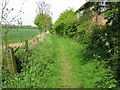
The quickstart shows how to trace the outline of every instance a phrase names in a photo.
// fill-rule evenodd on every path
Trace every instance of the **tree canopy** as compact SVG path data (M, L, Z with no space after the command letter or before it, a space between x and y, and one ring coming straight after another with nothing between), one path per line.
M37 2L37 8L38 6L37 10L37 14L34 21L34 24L37 25L41 33L42 32L48 30L50 30L52 25L52 19L50 15L50 5L48 4L44 1L39 1L41 2Z
M63 36L73 37L75 33L77 30L76 25L77 27L78 20L75 13L72 9L68 10L69 9L66 10L62 13L61 14L58 19L55 23L53 28L56 32L57 33Z
M52 25L52 20L51 22L52 19L49 15L45 14L38 14L35 19L34 22L34 24L38 26L39 30L42 31L50 30Z

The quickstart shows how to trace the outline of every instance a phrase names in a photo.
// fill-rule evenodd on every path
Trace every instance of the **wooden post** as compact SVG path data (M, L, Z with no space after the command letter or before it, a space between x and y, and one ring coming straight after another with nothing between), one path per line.
M27 54L28 50L28 40L26 40L25 45L25 51Z
M13 48L11 47L6 47L6 51L7 65L8 69L11 75L15 75L17 72L17 70L15 58L13 51Z
M26 40L25 43L25 51L27 58L28 56L28 40Z

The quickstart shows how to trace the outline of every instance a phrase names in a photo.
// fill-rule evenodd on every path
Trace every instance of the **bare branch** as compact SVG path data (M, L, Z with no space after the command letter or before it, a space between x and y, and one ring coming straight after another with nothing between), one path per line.
M2 0L2 10L1 19L0 23L2 23L4 11L9 2L10 1Z
M45 14L49 15L50 13L50 5L46 3L44 2L46 1L41 1L36 3L38 8L37 12L38 10L37 14Z
M17 15L12 18L8 24L11 24L9 23L13 22L13 20L14 20L21 14L24 3L25 2L23 2L21 7Z

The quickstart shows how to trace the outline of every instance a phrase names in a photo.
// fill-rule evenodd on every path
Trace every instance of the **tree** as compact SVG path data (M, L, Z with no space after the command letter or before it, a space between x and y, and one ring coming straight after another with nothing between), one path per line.
M38 14L35 19L34 22L35 25L37 25L41 33L42 32L47 30L51 30L52 22L51 21L52 19L49 15L45 14Z
M70 10L66 10L62 13L61 14L57 21L55 23L53 27L53 28L56 32L56 33L61 35L64 36L73 37L75 34L77 30L78 20L75 13L71 8Z
M41 1L37 3L38 8L37 9L37 13L36 17L34 21L34 24L37 25L41 33L42 32L48 30L50 30L52 25L52 19L50 15L51 15L50 9L50 5L48 4L44 1Z

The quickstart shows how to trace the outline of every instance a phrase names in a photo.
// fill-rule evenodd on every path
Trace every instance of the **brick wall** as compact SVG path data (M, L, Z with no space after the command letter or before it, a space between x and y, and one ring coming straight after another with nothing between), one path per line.
M100 15L96 16L96 14L92 17L92 21L95 22L96 22L96 18L97 16L98 23L100 26L104 26L105 25L107 20L106 21L102 15L104 14L102 12Z

